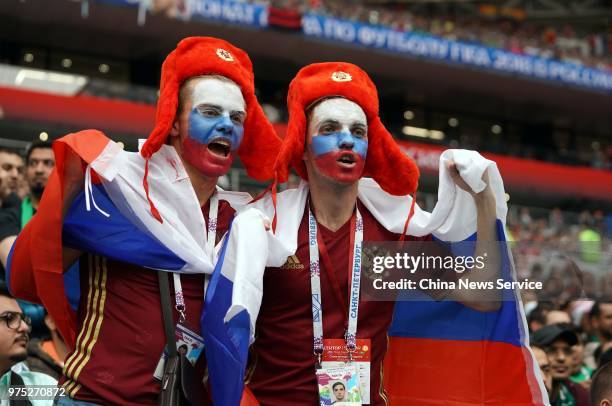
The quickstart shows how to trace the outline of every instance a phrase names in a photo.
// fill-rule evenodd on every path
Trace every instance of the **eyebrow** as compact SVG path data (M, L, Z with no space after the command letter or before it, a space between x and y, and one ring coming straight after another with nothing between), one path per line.
M331 119L327 119L319 123L317 127L320 127L324 125L330 125L328 124L335 125L340 125L340 122L337 120Z
M221 111L223 110L223 107L213 104L203 103L201 104L200 104L195 107L196 109L209 108ZM243 110L233 110L229 112L231 113L229 114L239 114L246 115L246 112Z

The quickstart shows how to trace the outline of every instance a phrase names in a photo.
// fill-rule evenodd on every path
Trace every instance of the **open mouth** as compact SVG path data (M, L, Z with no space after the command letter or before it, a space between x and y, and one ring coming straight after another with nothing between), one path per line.
M353 167L356 163L356 159L353 153L343 153L338 157L337 162L346 167Z
M219 156L226 157L230 154L231 148L231 143L226 139L217 139L208 143L208 150L212 153Z

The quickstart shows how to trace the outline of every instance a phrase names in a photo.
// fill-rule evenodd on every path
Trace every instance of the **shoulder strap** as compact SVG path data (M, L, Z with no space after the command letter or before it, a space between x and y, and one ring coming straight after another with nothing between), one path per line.
M172 312L171 299L168 278L168 273L162 271L158 271L158 277L159 283L162 312L167 345L167 350L170 357L176 356L177 352L175 339L174 324Z
M18 374L11 370L10 375L10 387L21 386L22 388L25 384L22 377ZM27 399L12 399L8 402L10 406L32 406L32 403Z

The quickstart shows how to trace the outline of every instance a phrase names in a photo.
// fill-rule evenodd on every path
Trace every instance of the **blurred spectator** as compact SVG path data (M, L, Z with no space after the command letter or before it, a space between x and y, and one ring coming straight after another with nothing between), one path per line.
M18 193L20 182L23 175L23 161L20 155L14 151L0 147L0 202L3 208L9 195Z
M609 272L603 275L602 275L600 283L600 298L603 300L608 301L612 301L612 273Z
M29 318L22 313L16 301L10 294L4 284L0 288L0 377L8 372L12 366L19 362L24 361L27 357L27 346L29 338Z
M550 310L546 315L546 325L556 324L563 323L571 323L571 318L569 314L567 312L559 310Z
M601 344L603 344L612 341L612 302L596 302L593 306L591 310L590 316L595 335L595 339Z
M589 367L594 368L597 366L597 354L600 354L608 345L612 345L612 302L596 302L591 309L589 316L592 334L589 338L589 342L585 348L585 362Z
M531 348L539 367L542 374L544 384L549 395L552 389L552 379L550 363L547 356L545 351L541 348L537 346L532 345Z
M557 406L573 404L577 406L590 406L589 392L581 386L573 382L569 378L571 373L572 357L572 347L578 343L578 338L575 332L571 329L558 324L543 327L534 333L532 341L534 345L543 348L547 355L550 363L553 381L550 399L552 405Z
M157 14L162 14L168 17L174 18L181 17L185 14L186 10L186 0L152 0L151 8L150 9L152 13Z
M584 360L584 355L585 347L584 342L580 334L576 334L578 339L577 344L572 347L571 373L570 378L571 381L582 385L585 389L589 389L591 376L593 372L593 368L586 366ZM567 328L573 328L570 324Z
M594 374L591 390L592 406L612 406L612 362L609 362L603 366Z
M581 230L578 236L581 248L581 257L583 261L595 263L599 262L601 258L601 236L591 225L584 222L581 227Z
M546 316L549 311L553 308L552 304L548 302L542 302L537 305L532 311L527 318L528 322L529 330L532 333L536 332L546 324Z
M21 310L17 302L10 294L3 283L0 287L0 393L6 393L9 387L17 385L56 385L57 381L51 377L42 373L30 371L25 363L21 362L27 358L27 352L26 348L29 340L29 319Z
M55 161L51 144L47 142L35 142L29 148L26 155L26 179L30 188L30 192L17 207L7 208L0 210L0 261L3 267L6 266L11 247L20 231L29 221L35 213L50 175L55 165ZM37 337L45 334L46 330L44 323L45 310L42 306L19 300L20 305L33 322L33 335Z
M31 218L35 212L47 182L55 163L53 152L51 148L51 144L47 142L34 142L28 150L26 158L26 177L30 190L30 194L24 198L19 207L0 211L0 260L3 266L6 266L8 255L13 242L19 232Z
M612 361L612 342L609 342L600 346L599 346L595 352L596 365L598 369L605 364Z

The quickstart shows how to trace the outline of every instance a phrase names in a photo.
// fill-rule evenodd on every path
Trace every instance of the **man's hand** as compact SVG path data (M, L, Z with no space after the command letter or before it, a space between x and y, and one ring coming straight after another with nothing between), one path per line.
M467 192L474 198L477 214L477 239L474 257L483 256L487 258L485 268L476 272L466 272L463 277L475 282L480 281L488 282L493 281L500 277L500 255L496 227L496 200L489 183L488 171L483 172L482 180L487 186L477 194L461 177L455 162L451 161L446 165L453 181L458 187ZM499 309L501 296L499 292L490 290L482 291L472 289L467 291L454 291L451 297L474 309L481 311L495 311Z

